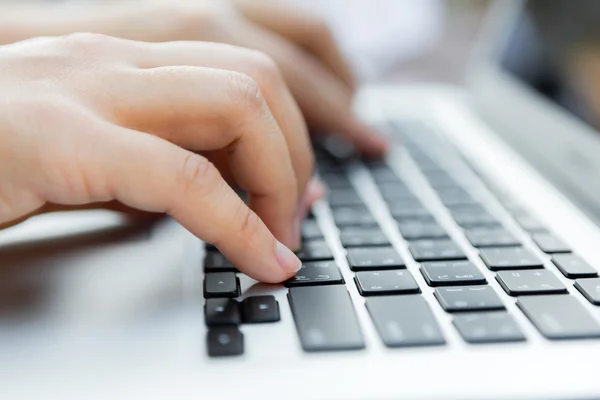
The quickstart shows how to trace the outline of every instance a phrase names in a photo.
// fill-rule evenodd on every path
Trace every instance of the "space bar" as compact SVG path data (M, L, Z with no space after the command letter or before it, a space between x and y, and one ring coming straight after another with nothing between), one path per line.
M335 285L333 286L295 287L289 289L288 297L302 347L306 352L319 351L348 350L361 349L365 347L363 335L349 294L344 285Z

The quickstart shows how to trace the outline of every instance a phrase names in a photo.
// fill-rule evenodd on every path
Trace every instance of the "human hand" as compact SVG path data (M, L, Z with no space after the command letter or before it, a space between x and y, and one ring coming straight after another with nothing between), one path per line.
M293 275L301 263L290 250L299 244L299 222L310 205L321 195L319 187L309 183L314 162L303 117L270 57L254 51L221 44L195 42L143 43L90 34L77 34L64 37L34 39L0 48L0 227L11 225L39 212L98 204L107 205L116 203L142 211L168 214L198 237L213 244L242 271L261 282L279 282ZM236 195L226 179L249 193L249 207Z
M75 31L91 31L128 39L155 42L179 40L220 42L255 49L270 55L279 67L287 84L300 107L311 131L316 134L336 134L348 140L365 156L378 157L385 153L388 142L355 116L352 109L352 101L355 84L352 73L336 45L331 32L323 19L291 4L270 0L152 0L141 1L117 2L116 7L102 4L90 10L80 7L70 13L65 10L62 14L60 28Z

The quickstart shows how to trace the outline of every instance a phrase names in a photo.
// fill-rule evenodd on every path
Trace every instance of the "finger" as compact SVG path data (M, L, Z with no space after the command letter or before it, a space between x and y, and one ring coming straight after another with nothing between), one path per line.
M355 76L335 41L334 35L323 18L303 8L293 7L288 4L266 0L237 0L238 7L245 17L257 24L286 38L312 54L336 76L351 89L355 89Z
M387 141L355 116L352 107L352 92L317 60L284 40L261 30L255 29L249 29L240 40L242 45L247 45L268 53L278 63L286 81L296 99L308 122L311 129L324 133L338 135L348 140L364 155L370 157L381 157L387 150Z
M264 100L257 83L248 76L240 73L199 67L165 67L145 70L128 70L118 77L119 85L109 104L105 105L107 117L119 125L132 129L152 133L177 145L193 151L212 151L226 149L231 172L237 184L249 194L249 205L272 230L276 237L286 245L295 248L299 245L299 238L294 226L298 201L296 180L287 145L280 129Z
M81 175L90 189L88 202L115 200L135 209L158 213L167 213L198 237L213 244L242 271L255 279L266 282L280 282L292 276L301 263L287 247L279 243L256 213L250 210L222 178L216 168L202 156L186 150L158 137L131 130L111 126L96 136L101 139L80 147L79 153L85 161L81 166ZM76 203L82 199L64 199L52 184L42 184L45 189L44 196L48 201L61 204Z
M249 76L257 82L267 104L285 137L295 173L299 195L303 194L313 173L314 159L305 120L296 102L290 92L275 62L265 54L257 51L234 46L212 43L173 42L153 44L134 44L141 49L135 52L135 63L142 68L151 68L180 65L208 67L240 72Z

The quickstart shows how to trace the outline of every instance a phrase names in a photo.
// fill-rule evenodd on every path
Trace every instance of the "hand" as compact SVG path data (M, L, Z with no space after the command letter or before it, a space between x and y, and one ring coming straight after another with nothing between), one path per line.
M306 128L297 106L270 58L258 52L220 44L195 42L143 43L90 34L77 34L64 37L36 39L0 47L0 227L13 224L41 211L114 203L153 213L167 213L200 238L213 244L242 271L254 278L266 282L279 282L288 278L299 268L300 262L290 250L299 245L299 221L313 201L321 195L319 187L310 184L313 160ZM249 208L235 193L225 179L249 192Z
M325 22L319 17L289 4L272 0L216 0L156 1L119 1L114 9L109 5L102 5L88 11L77 8L79 13L63 11L59 27L73 31L91 31L128 39L155 42L178 40L207 41L226 43L258 50L270 55L279 67L285 80L301 109L311 131L317 134L337 134L347 139L366 156L378 157L385 153L388 143L353 114L352 103L354 79Z

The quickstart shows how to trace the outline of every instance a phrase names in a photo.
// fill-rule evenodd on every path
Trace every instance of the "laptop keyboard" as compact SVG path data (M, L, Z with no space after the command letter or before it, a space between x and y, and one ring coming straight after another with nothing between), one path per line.
M337 261L316 217L312 214L302 228L303 247L297 254L303 262L301 270L285 284L289 304L279 305L273 296L250 296L241 301L238 271L212 247L208 246L204 267L205 320L209 330L206 340L209 356L240 355L244 352L243 336L237 326L247 323L276 323L279 319L279 306L291 307L300 346L305 352L365 349L366 343L355 309L365 306L382 343L388 347L429 346L446 346L447 340L431 308L439 307L452 315L452 325L465 342L471 344L517 342L528 340L505 303L516 300L517 308L546 339L555 340L600 338L600 326L582 303L600 304L600 279L597 271L515 200L477 174L444 139L427 129L396 125L402 144L439 200L438 209L421 200L421 196L384 161L359 161L377 188L375 195L385 203L387 216L392 220L412 259L420 268L407 269L407 255L402 256L364 199L365 193L357 191L348 174L349 164L357 160L343 160L320 148L316 150L318 174L328 187L327 205L345 253L347 266ZM445 210L466 240L461 243L438 218ZM438 304L427 302L414 274L421 274L425 283L432 289ZM510 219L532 240L526 245L505 225ZM489 205L490 200L471 189L477 186L484 189L504 209L502 214ZM474 253L494 275L496 283L492 286L473 259ZM457 180L450 166L455 160L472 173ZM355 304L347 290L353 284L364 299L364 304ZM349 267L354 279L345 279L341 271ZM539 258L530 246L536 246L548 259ZM559 273L573 283L567 286L558 278Z

